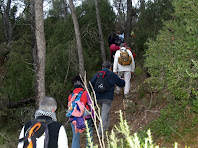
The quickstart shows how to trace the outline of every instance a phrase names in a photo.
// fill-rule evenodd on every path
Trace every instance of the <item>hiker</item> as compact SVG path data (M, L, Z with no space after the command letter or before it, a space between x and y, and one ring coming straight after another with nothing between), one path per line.
M114 57L117 50L119 50L120 47L115 44L111 44L110 48L111 60L112 64L114 61Z
M109 48L111 45L112 44L118 44L116 43L118 39L118 35L114 32L112 32L108 37Z
M110 123L110 112L112 103L114 96L114 85L116 85L120 87L124 87L125 85L125 81L117 76L116 74L111 71L111 67L112 67L111 63L108 61L104 61L102 65L102 70L96 73L91 80L91 83L93 87L96 94L97 103L101 106L101 115L102 123L103 127L101 127L101 123L100 122L98 130L100 137L101 139L102 137L102 136L109 127ZM103 128L103 134L102 132L102 129L100 128ZM105 79L102 79L103 78Z
M119 41L119 45L122 43L124 43L124 32L122 35L119 29L117 32L117 33Z
M124 90L124 94L125 98L128 98L129 96L130 84L131 74L133 74L135 68L135 64L133 56L131 51L127 49L126 50L126 45L123 43L122 45L121 43L120 50L117 50L115 54L113 66L113 71L116 75L117 73L119 77L123 77L124 75L125 85ZM125 57L120 55L123 55L123 53L126 53L127 57L129 61L125 62L127 63L125 64L126 63L121 61L123 60L121 57L125 58ZM115 93L119 94L120 92L120 88L118 87L116 87L116 89ZM125 59L124 60L125 61Z
M91 103L88 93L85 89L84 91L84 85L82 80L80 76L78 75L74 77L73 76L72 83L74 87L74 91L73 89L72 95L71 93L68 98L68 103L70 102L74 94L75 95L76 93L76 97L80 97L80 102L83 106L83 112L82 110L80 111L84 114L81 116L81 120L78 116L76 119L75 115L71 114L74 115L70 117L70 123L72 128L73 136L72 140L72 144L71 148L80 148L80 133L81 133L85 130L85 126L84 121L86 120L88 124L89 131L91 138L92 142L93 140L93 133L92 122L92 118L90 112L91 114L91 107L90 103ZM86 144L89 148L88 143L88 138L86 141ZM80 125L82 127L77 127ZM80 108L80 103L79 106Z
M16 148L22 148L27 147L27 144L30 148L31 142L29 144L29 141L32 140L33 144L32 148L36 146L36 147L43 148L68 148L68 141L66 132L64 127L61 123L57 122L56 114L55 112L57 108L57 104L54 98L50 97L45 97L45 98L41 100L39 104L39 108L35 113L35 120L32 120L26 123L23 127L20 134L19 138L21 142L18 143L18 147ZM31 131L36 131L35 129L33 130L33 125L40 124L37 122L44 123L42 124L46 123L46 125L44 126L42 126L33 134ZM31 135L32 134L36 137L38 137L39 138L35 138L29 137L31 138L26 137L26 134L28 134L27 136ZM44 129L42 133L41 131L42 127L47 127L45 128ZM35 135L39 135L39 131L41 133L40 137Z

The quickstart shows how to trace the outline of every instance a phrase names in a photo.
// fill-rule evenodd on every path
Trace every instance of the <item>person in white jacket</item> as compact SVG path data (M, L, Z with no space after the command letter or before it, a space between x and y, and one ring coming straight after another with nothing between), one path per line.
M113 72L117 74L118 74L119 78L120 77L124 76L125 83L124 92L125 98L128 98L129 94L130 86L130 82L131 76L133 73L135 69L135 63L132 53L129 49L126 49L125 44L121 44L120 47L120 49L116 51L114 59L113 68ZM128 53L130 57L131 55L132 61L133 62L129 65L122 65L118 63L118 60L120 56L121 52L121 51L119 50L123 50L122 51L126 50ZM120 88L118 87L116 87L116 91L114 91L118 93L120 92Z
M35 119L38 120L47 121L51 123L48 125L48 136L49 140L47 146L44 146L46 143L43 142L46 141L46 133L42 134L43 135L38 138L36 138L36 148L68 148L68 141L66 132L64 127L61 123L57 122L55 111L57 108L57 104L55 100L51 97L46 97L40 102L39 107L39 108L35 113ZM31 126L33 121L36 121L34 120L27 122L23 127L20 134L19 139L21 139L26 136L26 135L30 129ZM16 148L23 148L27 143L27 141L23 141L18 143L18 147Z

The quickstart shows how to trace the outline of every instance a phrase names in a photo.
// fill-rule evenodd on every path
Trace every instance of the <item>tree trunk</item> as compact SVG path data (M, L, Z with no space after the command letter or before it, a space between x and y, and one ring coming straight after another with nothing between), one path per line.
M102 31L102 27L101 23L100 14L98 6L98 0L95 0L95 4L96 12L97 21L99 32L100 41L101 55L103 63L105 60L106 62L106 57L104 44L104 40Z
M130 40L131 36L132 22L132 0L127 0L127 19L126 24L125 37L125 41L129 47L130 45L131 47Z
M79 61L79 73L80 73L83 78L84 76L85 71L84 68L84 60L82 46L81 40L81 36L79 28L79 26L76 14L75 9L73 2L73 0L69 0L70 10L71 10L73 22L75 31L76 38L77 44L78 55Z
M44 33L44 25L43 8L43 1L39 0L35 0L35 20L36 32L35 30L36 35L37 53L37 66L36 73L37 91L38 89L37 98L37 106L39 102L39 101L45 97L45 68L46 50L46 45Z
M68 11L68 4L66 0L63 0L63 4L64 2L63 7L64 5L63 10L63 14L65 22L67 21Z
M37 48L36 43L36 38L35 34L36 36L35 31L36 31L35 28L36 28L35 25L35 13L34 0L30 0L30 18L31 24L30 22L31 26L31 39L32 37L31 43L32 51L33 63L34 71L36 71L36 68L37 64L36 66L37 60L37 51L36 46Z
M0 12L2 16L2 18L4 29L4 34L6 41L7 44L10 44L12 40L13 36L13 32L12 25L10 19L10 15L9 17L10 12L11 0L8 0L5 7L5 3L4 5L2 0L0 3Z

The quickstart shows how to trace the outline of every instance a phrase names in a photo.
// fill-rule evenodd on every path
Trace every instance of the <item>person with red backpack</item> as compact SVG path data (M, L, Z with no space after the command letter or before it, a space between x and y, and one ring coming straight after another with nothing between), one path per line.
M92 118L90 112L91 114L91 102L87 91L85 90L84 89L84 85L82 80L80 76L78 75L74 77L73 76L72 83L74 87L74 88L73 92L69 95L68 100L68 108L72 102L73 101L77 102L79 104L75 107L78 109L74 109L73 112L72 112L69 120L72 128L73 136L72 140L72 144L71 148L80 148L80 133L82 133L85 129L85 120L87 120L89 131L90 135L92 139L91 139L93 142L93 137ZM87 138L86 143L87 147L89 147L88 140ZM75 98L79 98L79 101L75 101Z
M105 131L108 130L110 123L110 113L112 102L114 98L114 85L116 85L120 87L124 87L125 85L125 81L122 79L117 76L119 75L117 75L111 71L111 69L112 65L111 65L110 61L104 61L102 65L102 70L98 71L92 78L91 81L90 81L93 87L95 92L98 105L102 106L101 107L101 111L102 127L100 122L98 129L98 130L100 138L102 138L102 135L104 135Z
M51 97L46 97L41 100L39 104L39 108L35 113L35 119L27 122L23 127L20 134L19 139L18 147L16 148L68 148L68 141L66 132L64 127L61 123L57 122L56 114L55 112L57 108L57 104L55 100Z

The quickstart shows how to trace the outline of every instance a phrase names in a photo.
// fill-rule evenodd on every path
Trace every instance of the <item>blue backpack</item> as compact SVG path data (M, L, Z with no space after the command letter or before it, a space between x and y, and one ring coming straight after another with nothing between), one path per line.
M80 101L81 96L83 92L84 91L80 91L78 94L74 93L72 93L71 97L73 98L74 97L76 98L72 101L72 98L71 100L72 102L71 103L69 107L68 108L67 112L66 113L66 117L72 117L72 114L75 108L77 108L79 111L79 108L76 102L77 101L81 102Z

